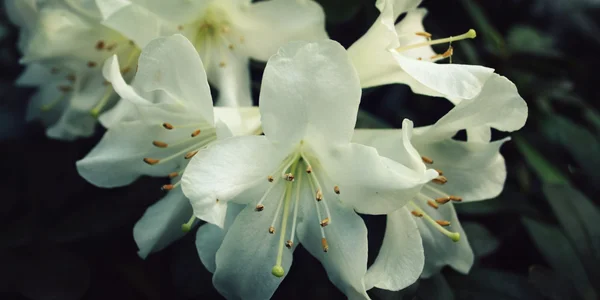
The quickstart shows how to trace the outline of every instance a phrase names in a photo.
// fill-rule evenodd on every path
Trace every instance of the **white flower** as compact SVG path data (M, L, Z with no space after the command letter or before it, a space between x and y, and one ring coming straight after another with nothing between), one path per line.
M111 55L118 54L121 60L123 74L129 78L135 69L139 50L131 41L113 30L100 24L100 14L91 1L76 2L70 1L8 1L6 4L14 22L22 28L19 47L23 53L22 63L28 64L26 71L17 81L17 85L39 87L39 91L30 102L28 115L28 119L41 119L49 128L47 133L52 138L70 140L83 136L93 135L97 115L115 102L117 98L110 85L102 78L101 65Z
M222 228L229 227L215 257L214 286L227 298L263 299L270 298L291 265L293 251L299 242L323 264L332 282L350 298L367 298L364 278L367 273L367 230L358 213L385 214L402 207L416 194L422 185L438 175L434 170L415 172L404 166L382 157L372 148L350 142L356 119L361 93L358 77L343 47L332 40L315 43L289 43L268 61L264 74L259 102L264 136L235 137L215 142L192 159L182 179L182 190L190 200L196 216ZM229 202L246 205L230 225L226 227ZM422 266L423 257L417 254L405 258L411 263Z
M218 105L233 106L252 106L250 90L250 76L248 66L249 58L266 61L283 43L294 40L313 40L327 37L324 27L324 14L320 6L315 1L299 0L275 0L253 3L249 0L174 0L170 1L158 0L96 0L98 5L104 16L104 24L122 33L142 46L158 36L167 35L179 32L188 38L197 49L205 66L209 82L219 89Z
M201 60L190 42L180 34L169 37L157 39L149 43L141 53L134 86L127 85L123 77L116 57L109 58L104 67L105 75L119 95L133 106L129 116L109 128L102 139L88 155L77 163L78 172L87 180L100 187L114 187L128 185L142 175L170 177L172 182L163 186L163 190L169 191L168 195L150 208L134 228L134 236L140 249L140 256L145 257L149 252L159 250L183 235L181 224L190 221L188 229L193 225L192 210L179 185L179 179L185 171L190 158L194 156L198 150L219 138L228 137L233 134L256 133L259 129L258 108L237 109L231 108L221 108L213 113L212 99ZM230 129L223 121L233 125Z
M416 8L422 0L378 0L376 6L381 14L365 35L353 44L348 50L350 56L360 76L361 84L363 88L393 83L400 83L409 85L413 92L426 95L446 97L451 100L470 99L476 96L493 73L493 69L480 66L434 63L440 60L451 57L452 53L451 47L444 54L436 54L429 45L447 43L463 39L475 37L475 30L470 30L464 34L459 36L436 40L431 40L431 35L424 30L422 20L426 14L426 10L422 8ZM405 16L399 23L395 24L397 18L406 11Z
M493 198L501 192L506 176L505 164L499 149L507 139L490 142L490 127L503 131L516 131L524 125L527 117L527 105L519 95L515 86L507 79L495 74L486 83L480 95L473 99L464 100L433 125L415 129L413 134L412 122L404 121L402 130L372 130L356 129L353 141L375 147L382 155L409 166L418 172L426 169L426 164L439 172L439 177L424 186L420 193L407 206L418 219L417 223L425 251L425 266L422 276L428 277L436 273L445 265L450 265L459 272L467 273L473 262L473 253L458 220L452 202L468 202ZM403 265L402 254L407 246L391 224L407 222L408 214L393 213L388 216L388 224L381 252L374 264L398 269ZM460 141L452 139L456 132L462 129L467 129L467 141ZM415 148L409 157L403 151L399 151L409 141Z

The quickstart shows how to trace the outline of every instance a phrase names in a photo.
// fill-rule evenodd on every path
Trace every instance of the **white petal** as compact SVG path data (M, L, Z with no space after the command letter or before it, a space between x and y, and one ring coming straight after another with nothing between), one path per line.
M216 103L217 106L240 107L252 106L250 75L248 63L249 61L248 57L235 50L230 50L228 45L220 43L210 43L204 47L218 47L215 49L200 50L204 55L202 60L206 62L208 79L219 91L219 96ZM209 56L201 51L212 51Z
M258 107L243 107L239 108L221 107L215 107L214 110L215 118L222 121L227 125L234 135L250 135L260 133L261 129L260 116L260 112Z
M317 2L311 1L281 0L270 0L251 4L246 7L236 7L231 12L230 17L234 27L244 38L243 50L250 56L256 59L266 61L272 55L276 53L279 47L290 41L311 41L324 39L328 37L325 31L325 16L323 10Z
M168 194L156 203L149 207L141 218L135 225L133 231L134 239L139 249L138 254L141 258L146 258L150 253L160 251L172 243L185 235L182 229L181 225L188 222L192 214L192 209L187 198L183 194L179 187L168 192Z
M268 62L264 74L259 104L262 118L263 130L270 140L283 145L296 143L303 138L310 139L318 137L330 144L346 143L350 140L356 120L361 91L356 72L351 64L343 47L335 41L323 41L316 43L309 43L297 42L289 43L280 49Z
M453 136L458 130L484 126L488 126L503 131L514 131L520 129L526 122L528 110L526 102L520 97L514 84L504 77L495 74L486 83L484 88L481 93L472 99L462 101L430 128L426 134L428 139L446 138Z
M465 142L448 139L435 142L419 142L414 144L419 153L432 159L433 163L432 168L438 169L443 171L444 175L448 180L447 184L435 187L445 193L462 197L464 201L471 201L489 199L497 196L502 191L506 177L506 169L504 159L499 152L501 145L510 139L501 140L488 143L481 143Z
M196 149L193 144L188 143L170 146L166 148L160 148L153 145L153 141L159 141L173 144L181 140L191 139L189 131L165 130L159 122L148 124L138 121L120 123L110 128L90 153L76 164L80 175L93 184L102 187L114 187L128 185L142 175L159 176L166 176L170 173L179 170L187 162L184 157L185 153ZM144 158L163 159L173 155L177 156L172 159L164 161L155 165L149 165L143 161ZM186 147L193 147L186 151ZM201 135L195 138L203 137Z
M203 65L193 45L182 35L177 34L169 37L156 39L149 43L143 50L139 60L139 68L135 78L139 81L139 88L146 92L161 90L165 92L183 107L200 115L210 124L214 123L211 95Z
M260 212L256 212L253 205L249 205L238 215L230 229L228 230L224 240L216 255L216 270L213 277L213 283L216 289L224 296L229 299L269 299L289 271L292 261L292 255L295 245L291 250L284 247L280 242L280 236L278 230L273 234L267 233L273 219L281 190L265 201L265 209ZM272 274L272 269L276 262L280 245L283 249L281 266L284 271L284 277L277 277ZM291 228L291 218L288 222L288 228Z
M425 266L421 276L427 278L438 272L443 266L447 265L464 274L468 273L474 261L474 255L468 241L465 233L460 224L452 203L448 203L443 205L440 205L438 209L427 209L427 213L435 220L445 220L449 221L451 225L447 229L460 234L460 238L458 242L453 242L450 238L446 237L422 218L416 220L423 243L423 247L425 252Z
M208 5L216 1L183 1L179 0L177 1L151 0L135 0L135 3L140 5L159 16L161 19L173 22L177 22L180 24L184 24L193 21L203 14Z
M387 214L403 206L417 194L423 184L438 176L434 169L419 173L390 159L380 156L374 148L354 143L324 151L319 152L319 160L334 184L339 186L341 193L341 198L343 202L352 207L358 212L368 214Z
M332 191L326 190L324 194L324 198L331 214L331 222L324 228L325 236L328 246L328 252L324 252L323 248L320 221L314 205L315 201L311 194L305 196L299 202L302 212L299 216L299 222L297 232L299 240L308 251L321 262L327 272L330 281L350 299L369 299L365 287L364 279L367 269L367 229L361 217L351 208L341 203Z
M40 64L36 63L26 64L25 70L18 78L15 83L16 85L21 86L39 86L43 84L47 83L55 77L48 68Z
M467 135L467 139L469 142L473 142L488 143L491 141L491 128L488 126L484 125L482 126L472 127L466 129Z
M267 182L267 176L276 169L283 158L280 154L276 152L270 142L263 136L243 136L241 137L234 137L215 142L195 155L187 167L182 179L182 186L184 193L190 200L194 209L194 213L197 217L220 227L224 227L224 215L216 217L209 214L216 204L225 203L244 191L262 182Z
M224 228L221 228L213 224L207 223L201 226L198 230L196 236L196 246L200 259L209 272L214 273L216 269L216 254L222 243L227 232L233 223L235 219L244 207L245 206L233 203L228 203L227 211Z
M397 291L405 288L413 283L419 278L424 266L425 260L422 242L414 217L406 208L402 208L387 215L387 220L384 239L378 255L375 261L368 270L365 280L367 289L374 287L393 291Z

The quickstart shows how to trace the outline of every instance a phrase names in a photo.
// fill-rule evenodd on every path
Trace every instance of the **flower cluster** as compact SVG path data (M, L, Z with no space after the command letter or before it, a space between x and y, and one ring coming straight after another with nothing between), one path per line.
M196 242L200 260L214 274L213 284L225 298L268 299L290 270L294 250L300 244L322 263L331 281L351 299L368 299L367 290L376 287L393 291L403 289L421 277L430 277L446 265L466 274L473 263L473 253L452 205L491 198L501 193L506 175L504 160L498 150L507 139L491 141L491 129L508 132L520 129L527 119L527 107L513 83L487 67L451 63L453 48L436 54L430 45L451 43L476 36L474 29L455 37L436 39L422 27L426 9L418 7L421 0L380 0L375 3L381 14L365 35L347 49L327 38L321 6L311 0L276 0L253 2L246 0L130 0L62 1L8 0L6 5L21 32L19 44L27 68L17 83L40 88L31 101L28 118L41 118L48 126L48 136L68 140L93 134L97 118L107 130L95 148L76 164L79 172L91 184L107 188L129 185L141 176L169 177L170 183L161 186L167 196L149 208L133 229L141 258L160 250L198 226ZM406 84L416 93L447 98L456 106L431 126L413 128L413 122L404 119L402 129L355 129L362 88L394 83ZM387 215L384 241L374 264L367 266L367 229L360 214ZM248 59L267 61L261 85L258 107L252 106ZM459 130L467 131L466 142L453 139ZM219 91L214 108L209 84Z

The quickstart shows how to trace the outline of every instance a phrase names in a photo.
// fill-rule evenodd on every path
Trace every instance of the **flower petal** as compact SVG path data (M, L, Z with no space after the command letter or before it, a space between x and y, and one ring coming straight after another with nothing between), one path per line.
M315 43L294 42L286 44L268 61L264 74L259 104L261 112L263 128L266 136L272 141L284 145L294 144L303 138L310 139L317 137L332 144L346 143L350 140L356 120L361 91L356 72L351 64L344 48L335 41L322 41Z
M209 44L217 49L207 49L204 51L211 51L212 56L208 58L206 53L203 58L207 66L207 75L209 80L219 91L219 96L216 103L217 106L240 107L252 106L253 103L251 95L249 61L248 57L243 55L238 51L229 49L227 45L213 42ZM210 48L207 44L204 48Z
M224 122L232 132L235 135L249 135L256 134L261 132L260 115L259 107L242 107L238 108L228 107L215 107L214 110L215 118Z
M374 263L369 268L365 278L365 282L367 289L374 287L393 291L397 291L405 288L415 282L420 276L424 266L425 260L424 252L421 238L415 220L407 208L402 208L389 214L388 213L384 239L378 255Z
M187 222L192 214L192 209L187 198L183 194L179 187L168 192L168 194L160 200L149 207L141 218L135 225L133 231L134 239L139 249L138 254L141 258L145 259L150 253L160 251L172 243L185 235L185 233L182 229L181 225Z
M435 188L449 195L454 195L462 197L464 201L472 201L489 199L498 196L503 188L506 177L506 169L504 159L498 150L509 138L502 140L486 143L463 142L450 139L430 142L422 141L415 142L415 146L419 153L432 159L433 163L432 168L441 170L448 181L446 184L439 186Z
M435 220L445 220L449 221L451 225L447 229L460 234L460 238L458 242L454 242L449 238L445 236L424 220L420 219L416 222L423 242L423 246L425 253L425 265L421 276L427 278L437 273L443 266L448 265L459 272L464 274L468 273L474 261L474 255L468 241L465 233L461 226L452 203L448 203L443 205L440 205L438 209L430 209L426 212Z
M275 192L265 200L265 209L260 212L255 211L252 205L246 206L236 218L233 224L227 233L223 242L216 255L216 270L213 277L213 283L216 289L224 296L229 299L269 299L289 271L292 261L292 254L295 246L290 250L280 244L280 234L269 234L268 229L275 215L277 203L280 199L280 194L284 191ZM284 271L283 277L277 277L272 274L272 268L276 263L279 247L283 247L281 267Z
M223 229L213 224L207 223L201 226L198 230L196 236L196 245L200 259L209 272L214 273L216 269L216 254L222 243L227 232L233 223L235 219L244 207L245 206L233 203L228 203L227 212Z
M423 184L438 176L434 170L428 170L420 173L413 170L388 158L380 156L375 148L353 143L346 146L341 146L327 150L319 151L319 161L334 183L340 187L342 201L353 208L358 212L368 214L387 214L403 206L418 193Z
M309 41L325 39L328 37L325 31L325 16L323 10L316 1L272 0L255 3L232 10L230 17L234 27L244 38L243 52L256 59L266 61L272 55L276 53L280 46L290 41Z
M208 212L216 203L225 203L244 191L258 184L262 181L267 182L266 178L279 165L283 158L273 147L269 141L263 136L244 136L242 137L234 137L215 142L195 155L187 167L182 179L182 188L185 195L189 198L194 209L194 213L197 217L220 227L224 227L224 219L211 216Z
M169 37L156 39L149 43L143 50L138 63L139 67L136 77L140 89L146 92L161 90L167 93L175 102L201 116L210 124L214 124L212 99L203 65L194 47L184 36L177 34Z
M324 198L331 214L331 221L324 229L325 236L328 246L328 251L324 253L320 222L314 204L315 200L311 194L305 195L299 201L301 213L298 218L299 222L297 229L298 238L302 245L315 257L321 262L327 272L330 281L334 284L350 299L369 299L365 288L364 277L367 271L367 229L361 217L350 207L341 202L332 191L326 190L324 194ZM309 191L308 187L303 189Z
M528 109L526 102L520 97L514 84L504 77L494 74L486 83L481 93L472 99L460 101L453 109L440 119L433 125L427 129L425 133L418 135L427 136L427 139L441 139L453 136L458 130L484 126L488 126L503 131L514 131L520 129L526 122ZM416 136L413 140L421 138Z

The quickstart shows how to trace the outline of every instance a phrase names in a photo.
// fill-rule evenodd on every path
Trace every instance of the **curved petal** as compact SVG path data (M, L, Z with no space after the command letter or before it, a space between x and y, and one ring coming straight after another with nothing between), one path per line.
M23 71L17 79L15 83L18 86L39 86L49 82L55 77L47 67L41 64L37 63L30 63L25 66L25 71Z
M520 97L514 84L504 77L494 74L486 83L481 93L472 99L464 100L459 103L449 112L421 134L416 134L414 140L421 138L417 136L422 136L428 139L441 139L450 137L460 130L483 126L488 126L503 131L514 131L520 129L525 123L527 118L528 110L526 102Z
M468 241L465 233L461 226L452 203L446 203L448 204L440 205L438 209L430 209L426 212L435 220L446 220L450 222L450 226L447 229L460 234L460 238L458 242L454 242L449 238L445 236L423 219L421 218L416 221L423 242L423 246L425 253L425 265L421 276L426 278L430 277L440 271L443 266L448 265L459 272L464 274L468 273L474 261L474 255Z
M325 15L319 4L313 1L279 0L272 0L254 3L241 8L237 7L231 11L231 19L233 27L244 37L243 50L250 56L256 59L266 61L271 55L275 54L281 45L291 41L309 41L325 39L328 37L325 31Z
M417 225L409 210L405 208L402 208L389 214L388 213L384 239L378 255L374 263L369 268L365 278L365 282L367 289L374 287L393 291L397 291L405 288L414 283L420 276L425 263L425 257L422 242Z
M233 224L227 233L223 242L216 255L216 270L213 277L213 285L222 295L229 299L269 299L287 274L292 262L292 255L295 245L291 250L284 247L281 243L279 234L271 234L267 231L275 215L277 203L283 191L273 193L265 201L265 209L257 213L252 205L247 205L236 218ZM276 263L280 247L282 248L281 265L284 271L283 277L277 277L272 274L272 268Z
M216 217L210 214L212 207L221 203L225 203L244 191L258 184L262 181L267 182L266 177L277 168L283 158L275 150L269 141L263 136L245 136L230 138L213 143L207 148L197 153L190 162L182 178L182 188L185 195L189 198L194 209L194 214L199 218L220 227L224 227L224 215Z
M213 224L207 223L201 226L198 230L196 236L196 246L200 259L209 272L214 273L216 269L216 254L222 243L227 232L233 223L235 219L244 207L245 206L233 203L228 203L227 212L223 229Z
M192 209L187 198L183 194L179 187L168 192L168 194L156 203L149 207L141 218L135 225L133 229L133 233L134 239L139 249L138 254L141 258L145 259L150 253L159 251L165 248L186 234L182 229L181 225L187 222L192 214Z
M315 43L293 42L284 46L268 62L264 73L260 99L261 120L265 134L271 141L285 145L297 143L303 138L321 137L323 141L333 144L345 143L350 140L356 120L361 91L357 75L343 47L335 41L324 41Z
M329 209L330 215L330 224L323 228L329 251L324 252L322 238L320 221L315 209L313 194L305 194L299 201L299 208L301 212L298 217L299 223L297 229L298 238L301 244L315 257L321 262L327 272L330 281L350 299L369 299L365 288L364 277L367 271L367 229L361 217L350 207L344 205L331 190L325 190L324 195L324 200ZM308 186L302 190L310 191Z
M435 142L418 142L414 144L419 153L432 159L433 161L432 168L443 171L444 176L448 179L448 183L434 188L450 195L456 195L462 197L464 201L472 201L489 199L498 196L503 188L506 177L506 168L504 159L498 150L509 138L489 143L481 143L465 142L448 139Z
M234 135L247 135L258 134L261 132L260 113L258 107L243 107L239 108L223 107L215 107L214 112L216 119L224 122Z
M423 184L438 176L437 172L429 170L419 173L390 159L380 156L374 148L352 143L345 146L340 146L327 151L319 151L319 161L335 185L339 186L342 201L353 208L358 212L368 214L387 214L403 206L418 193Z
M208 79L219 91L219 95L216 104L217 106L238 107L245 107L253 105L251 94L250 71L248 65L249 61L248 57L235 50L231 50L228 45L219 43L212 43L210 44L218 49L205 49L211 52L212 57L205 54L203 58L206 62ZM204 46L210 47L208 44Z
M149 43L143 50L138 63L139 68L136 77L140 89L147 92L158 90L162 90L187 109L202 116L210 124L214 124L214 120L211 95L203 65L193 45L184 36L177 34L169 37L156 39Z

